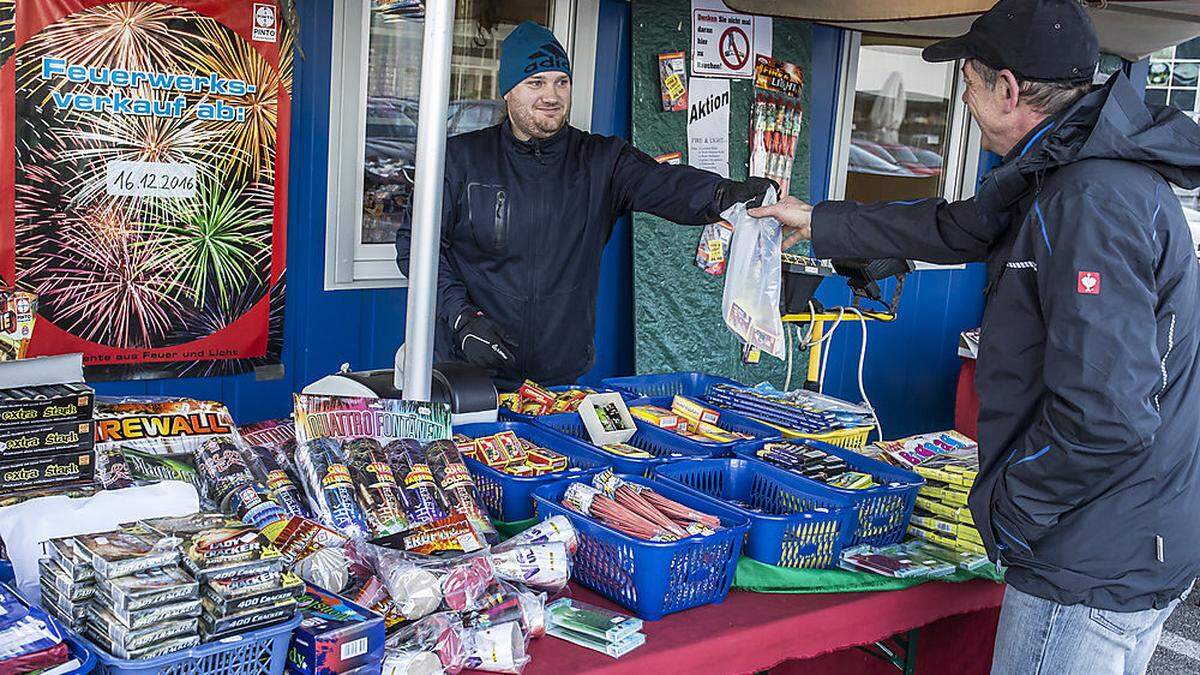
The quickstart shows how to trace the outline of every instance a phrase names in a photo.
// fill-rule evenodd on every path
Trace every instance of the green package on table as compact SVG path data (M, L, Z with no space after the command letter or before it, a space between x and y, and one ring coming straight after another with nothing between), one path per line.
M558 626L574 632L586 634L610 643L616 643L640 630L643 624L642 619L624 615L568 598L560 598L546 607L549 616L548 625Z

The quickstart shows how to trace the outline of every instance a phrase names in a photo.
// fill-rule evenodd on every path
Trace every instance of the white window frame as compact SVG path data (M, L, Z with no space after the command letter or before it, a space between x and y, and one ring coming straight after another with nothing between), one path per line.
M341 290L406 287L408 282L396 267L394 245L363 243L361 227L365 153L367 68L371 0L334 0L333 5L325 258L325 290ZM590 131L598 22L599 0L554 0L554 32L572 59L573 99L570 123L577 128Z
M971 118L961 95L965 86L958 63L949 75L951 100L947 159L943 166L945 179L941 196L950 202L974 197L980 164L981 134L978 126ZM831 200L845 200L850 141L852 133L854 100L856 89L862 33L855 31L847 31L842 47L841 69L833 141L833 153L828 194ZM961 269L965 265L937 265L914 260L918 269Z

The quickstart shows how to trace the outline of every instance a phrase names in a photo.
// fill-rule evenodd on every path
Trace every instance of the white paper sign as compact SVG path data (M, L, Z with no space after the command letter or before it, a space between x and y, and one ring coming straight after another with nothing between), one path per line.
M724 177L729 178L729 126L730 92L729 81L724 79L692 78L689 83L688 140L688 165L717 173Z
M106 164L106 193L111 196L190 198L195 195L197 170L196 166L191 164L130 161L114 160Z
M755 54L772 55L772 20L768 17L761 17L733 12L720 0L692 0L692 76L751 79L754 73Z

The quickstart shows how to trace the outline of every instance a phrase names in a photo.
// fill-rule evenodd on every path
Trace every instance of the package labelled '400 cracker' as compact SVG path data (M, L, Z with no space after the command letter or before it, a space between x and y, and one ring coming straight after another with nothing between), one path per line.
M297 395L295 410L297 446L296 462L311 504L324 524L351 536L394 537L408 548L425 552L476 550L496 536L468 473L456 453L449 457L443 446L453 448L449 407L443 404L381 399Z
M197 469L195 453L207 440L237 440L237 431L228 409L222 403L176 398L139 397L135 398L102 398L97 402L95 426L96 430L97 480L106 490L178 479L193 484L203 498L203 481Z

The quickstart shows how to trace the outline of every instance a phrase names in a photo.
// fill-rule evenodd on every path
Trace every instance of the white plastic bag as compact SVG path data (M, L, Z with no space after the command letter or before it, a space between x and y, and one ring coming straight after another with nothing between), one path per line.
M723 218L733 226L733 234L723 294L722 311L727 326L746 343L780 359L785 355L783 324L780 315L782 233L780 224L775 218L754 218L748 215L745 203L736 203L722 214ZM762 205L774 204L777 200L775 189L769 188Z

